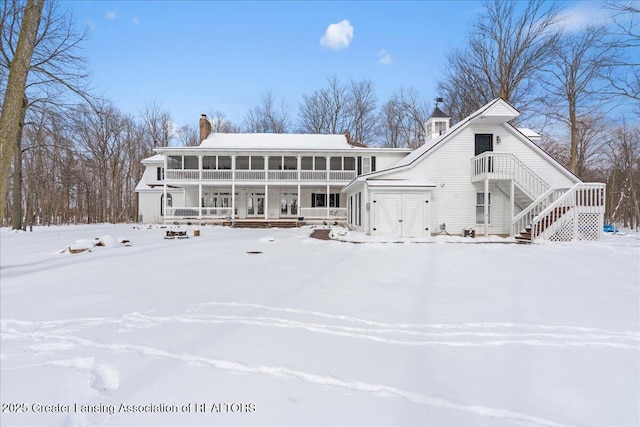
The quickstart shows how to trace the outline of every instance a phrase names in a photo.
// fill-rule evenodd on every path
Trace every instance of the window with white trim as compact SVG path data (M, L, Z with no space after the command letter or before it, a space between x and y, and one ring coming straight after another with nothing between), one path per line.
M484 199L485 193L483 192L478 192L476 195L476 224L484 224L484 219L485 197ZM491 193L488 193L488 220L489 218L488 224L491 224Z

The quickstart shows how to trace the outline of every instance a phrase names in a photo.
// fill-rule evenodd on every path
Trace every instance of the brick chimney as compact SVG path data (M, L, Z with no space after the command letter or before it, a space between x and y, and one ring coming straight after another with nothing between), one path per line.
M199 121L200 140L201 142L208 137L211 132L212 128L212 126L210 122L207 118L206 114L202 114Z
M345 136L348 144L351 144L351 135L349 130L346 130L344 133Z

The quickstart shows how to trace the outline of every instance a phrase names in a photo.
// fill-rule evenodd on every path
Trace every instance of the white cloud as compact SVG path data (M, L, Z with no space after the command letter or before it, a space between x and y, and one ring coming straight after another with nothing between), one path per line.
M387 49L382 49L377 53L378 58L378 62L381 64L390 64L392 63L392 59L390 55L386 50Z
M562 23L560 24L563 29L569 32L575 32L589 25L604 25L610 22L611 18L608 12L597 2L583 1L568 9L564 10L561 16L563 19Z
M320 40L320 45L328 49L339 49L348 47L353 37L354 28L347 19L340 22L329 25Z
M139 24L140 21L139 21L138 17L134 16L132 20L133 24L135 25Z
M105 15L106 18L110 20L115 20L117 17L117 15L115 11L107 11Z

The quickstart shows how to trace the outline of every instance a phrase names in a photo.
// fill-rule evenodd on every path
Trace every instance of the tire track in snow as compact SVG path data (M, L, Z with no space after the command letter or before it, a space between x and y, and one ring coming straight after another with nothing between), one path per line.
M519 345L557 347L565 347L569 346L580 347L591 346L624 349L640 349L640 337L626 336L621 337L604 334L572 334L537 332L512 333L485 331L459 331L430 332L401 329L378 329L309 323L279 318L248 316L234 316L212 315L155 317L138 314L128 318L134 322L127 327L132 328L148 328L170 322L209 324L221 325L230 324L237 324L250 326L301 329L307 331L351 338L362 339L383 343L416 346L435 346L474 347L490 346ZM404 340L379 336L390 334L407 335L411 337L433 338L430 340ZM463 337L484 341L446 341L442 339ZM555 341L530 339L535 337L552 339ZM626 342L616 342L611 340L621 338ZM487 338L502 338L494 340L487 340ZM637 342L629 345L628 341Z
M451 327L444 328L440 325L434 329L429 329L427 324L415 329L403 328L346 326L304 322L290 319L260 316L202 315L149 316L138 313L133 313L117 318L87 318L83 324L81 320L33 322L14 320L2 320L2 333L5 338L13 338L7 327L11 324L31 330L58 334L65 332L86 329L93 326L108 324L114 324L119 327L118 332L129 330L157 327L171 322L216 325L222 326L232 324L256 327L305 330L310 332L363 340L386 344L414 346L485 347L508 346L567 347L605 347L630 350L640 349L640 334L618 333L601 330L597 333L584 333L580 334L565 332L559 327L554 327L550 333L546 327L539 328L540 325L529 325L529 331L515 331L512 326L499 328L493 323L493 330L485 324L477 324L472 328L462 329L463 325L446 325ZM31 347L35 350L47 350L41 346ZM575 327L569 327L569 331L574 331Z
M376 394L381 396L390 395L404 399L415 404L470 414L483 417L495 418L507 421L527 422L543 426L563 426L554 421L523 413L501 408L495 408L479 405L466 405L439 397L422 394L387 385L370 383L359 381L348 381L327 375L322 375L276 366L252 366L233 361L222 360L185 353L178 353L151 347L132 344L107 344L79 337L67 335L58 335L40 332L28 332L10 331L9 332L22 338L43 339L54 339L73 343L82 348L88 349L135 353L144 356L161 358L180 362L190 365L208 366L234 373L254 374L298 380L310 384L330 387L352 391ZM75 368L75 363L63 362L59 366L69 365Z
M437 324L395 323L387 323L375 321L343 315L315 311L303 309L287 308L248 303L224 302L209 302L198 304L187 310L187 313L192 313L200 310L201 307L212 306L251 308L295 314L309 315L336 320L345 321L373 326L406 329L424 328L443 329L476 328L523 328L549 330L563 330L581 332L597 332L612 335L623 335L627 336L640 337L640 333L633 331L612 331L590 327L559 325L549 325L521 324L506 322L474 322L458 324Z

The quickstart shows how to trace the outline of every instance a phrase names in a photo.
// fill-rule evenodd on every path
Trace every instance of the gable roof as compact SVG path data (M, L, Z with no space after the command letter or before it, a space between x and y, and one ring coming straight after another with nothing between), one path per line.
M507 121L519 116L519 111L506 101L499 98L495 99L466 118L457 123L453 126L445 133L421 146L397 163L393 168L403 167L411 164L433 148L439 145L456 134L474 120L484 120L491 117L492 121L501 120Z
M469 125L474 122L481 121L488 124L505 124L512 132L533 149L552 163L556 168L576 182L581 181L578 177L567 169L545 151L534 143L520 130L507 122L519 116L519 111L508 102L500 98L496 98L464 119L457 123L446 132L433 140L429 141L406 156L393 166L386 169L362 175L356 178L344 187L343 192L355 182L360 181L365 181L371 178L375 179L396 171L413 167L418 160L428 155Z

